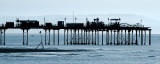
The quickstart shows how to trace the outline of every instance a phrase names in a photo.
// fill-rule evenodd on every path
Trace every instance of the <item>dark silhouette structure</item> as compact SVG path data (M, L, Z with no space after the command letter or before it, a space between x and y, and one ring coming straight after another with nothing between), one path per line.
M98 19L100 18L97 18L93 20L95 21L89 22L86 18L86 24L82 23L68 23L64 24L64 21L58 21L56 26L51 23L46 23L42 25L39 24L39 21L35 20L21 20L17 19L16 21L16 25L14 25L14 22L6 22L6 24L2 24L2 25L0 28L1 35L3 35L3 42L2 39L0 40L1 44L5 45L5 33L6 29L22 29L23 33L23 45L28 45L28 30L31 29L44 29L45 31L45 45L50 45L50 31L53 30L53 45L55 45L55 31L58 31L58 46L59 44L59 30L62 29L64 30L64 45L98 45L102 44L100 45L151 45L151 31L150 27L145 27L139 23L135 24L136 25L132 25L125 23L120 23L121 19L109 19L108 17L108 24L106 24L103 22ZM46 34L47 30L49 33L49 42L46 42ZM149 36L148 41L149 43L147 44L146 33L146 31L149 31ZM24 38L24 34L25 30L27 33L27 40L25 43ZM99 35L102 35L101 39L101 43L100 43L100 39ZM141 41L138 40L139 36ZM102 32L101 34L98 32ZM103 38L106 37L106 39ZM104 34L105 32L105 36ZM105 39L105 43L104 41Z

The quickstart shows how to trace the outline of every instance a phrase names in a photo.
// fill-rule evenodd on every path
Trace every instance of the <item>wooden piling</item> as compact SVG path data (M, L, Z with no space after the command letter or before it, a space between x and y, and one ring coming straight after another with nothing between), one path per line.
M23 31L23 45L25 45L24 40L24 28Z
M143 30L141 30L141 45L143 45Z
M28 45L28 28L27 31L27 41L26 45Z
M58 46L59 44L59 28L58 30Z
M149 31L149 45L151 45L151 28Z
M48 45L50 45L50 28L49 31L49 40Z

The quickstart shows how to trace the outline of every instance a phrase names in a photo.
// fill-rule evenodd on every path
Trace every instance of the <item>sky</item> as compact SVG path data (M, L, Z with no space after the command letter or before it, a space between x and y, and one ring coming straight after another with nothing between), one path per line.
M158 16L160 15L159 10L160 12L160 0L0 0L0 10L1 16L31 16L48 15L62 15L60 14L64 15L68 15L72 14L73 10L76 14L83 14L81 15L88 14L134 14L141 15L153 18Z
M7 16L36 16L53 15L72 15L73 11L74 11L75 14L80 15L98 14L133 14L137 15L144 16L151 19L156 21L160 21L159 16L160 18L160 0L0 0L0 17Z

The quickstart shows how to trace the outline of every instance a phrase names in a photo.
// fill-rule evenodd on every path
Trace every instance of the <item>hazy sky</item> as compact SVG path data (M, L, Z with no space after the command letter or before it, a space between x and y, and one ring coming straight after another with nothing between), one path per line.
M87 15L88 14L133 14L145 16L150 18L155 19L160 17L160 12L159 14L160 8L160 0L0 0L0 16L32 16L49 15L60 15L58 14L65 15L71 15L73 11L77 14Z
M153 27L152 26L156 24L155 23L160 21L159 19L160 15L160 0L0 0L0 16L2 19L2 16L36 16L53 15L72 15L73 11L74 11L76 15L82 15L99 14L132 14L137 15L144 16L150 19L155 20L157 21L153 23L150 23L151 27L156 29L153 30L160 30L156 26L158 26L158 22L157 25ZM155 31L153 32L159 33L159 31Z

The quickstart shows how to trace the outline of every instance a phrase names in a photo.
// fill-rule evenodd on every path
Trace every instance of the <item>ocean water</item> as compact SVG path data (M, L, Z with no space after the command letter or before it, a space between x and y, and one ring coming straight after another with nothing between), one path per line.
M160 62L160 34L152 34L152 44L151 46L147 45L137 45L139 46L133 45L127 45L129 46L123 45L118 46L116 45L76 45L63 45L63 35L60 35L60 45L53 45L53 41L52 34L51 35L51 45L44 45L45 49L51 48L50 49L54 48L53 49L71 50L84 49L87 51L83 51L63 52L29 52L5 53L0 53L0 64L159 64ZM6 45L0 45L1 48L9 47L10 48L35 48L40 42L40 35L38 34L29 34L29 45L22 45L22 34L6 34ZM43 44L44 42L44 34L43 36ZM104 41L105 43L105 39L104 37Z

